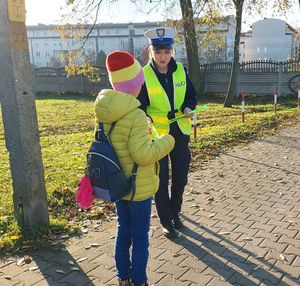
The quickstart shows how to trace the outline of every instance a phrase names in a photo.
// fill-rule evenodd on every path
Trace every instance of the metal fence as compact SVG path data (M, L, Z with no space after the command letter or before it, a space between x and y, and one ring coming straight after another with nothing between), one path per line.
M297 74L300 74L300 61L294 61L278 62L270 61L252 61L248 62L244 62L240 64L238 85L239 90L243 90L247 93L252 94L265 95L272 94L274 89L275 84L277 84L279 95L286 95L291 93L288 86L289 79ZM63 68L58 69L50 68L40 68L34 70L35 78L35 92L55 92L59 93L68 92L88 93L93 92L97 93L104 88L110 88L110 85L105 67L96 67L100 70L98 72L101 78L100 82L94 83L90 82L87 78L81 75L75 76L68 76ZM201 72L202 92L217 93L225 93L228 89L232 62L219 62L217 63L207 64L201 65Z
M87 93L95 93L99 91L104 88L109 88L110 86L106 69L103 67L96 67L100 70L97 73L101 79L99 82L94 83L89 81L88 78L82 75L70 76L66 73L64 68L54 69L56 68L46 68L42 68L34 69L35 81L35 92L53 92L62 93L66 92Z
M247 62L244 62L240 64L238 83L238 90L243 90L249 94L264 95L273 94L274 91L275 83L278 87L278 91L279 95L287 95L291 93L289 86L289 80L294 76L300 73L300 61L294 61L278 62L270 61L251 61ZM204 65L202 76L202 92L219 93L226 93L229 84L232 62L221 62L207 65Z

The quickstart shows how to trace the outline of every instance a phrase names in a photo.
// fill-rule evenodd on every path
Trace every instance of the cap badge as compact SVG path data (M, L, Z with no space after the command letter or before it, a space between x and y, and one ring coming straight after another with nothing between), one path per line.
M157 32L157 36L160 37L164 37L165 35L165 29L157 29L156 32Z

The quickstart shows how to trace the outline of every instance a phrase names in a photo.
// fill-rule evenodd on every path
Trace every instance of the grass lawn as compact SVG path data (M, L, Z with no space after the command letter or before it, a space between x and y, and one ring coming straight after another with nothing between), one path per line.
M112 210L112 206L108 204L98 203L89 211L81 211L75 203L75 190L80 177L82 176L85 165L85 155L89 146L93 139L94 120L93 111L93 103L95 98L91 96L69 95L59 96L55 95L37 96L36 104L38 113L40 136L48 197L49 208L51 219L51 234L77 231L81 219L100 219ZM278 127L294 124L300 120L300 110L296 105L296 99L280 100L276 116L274 114L272 104L266 104L246 105L245 125L241 123L241 106L223 109L222 100L212 100L211 98L201 102L209 105L209 109L198 114L198 138L195 144L191 135L191 148L193 156L191 171L197 169L203 161L207 160L229 146L254 139L264 135L276 132ZM18 249L24 246L22 234L13 216L13 208L11 179L8 155L5 145L2 118L0 118L0 249ZM44 235L45 240L50 237Z

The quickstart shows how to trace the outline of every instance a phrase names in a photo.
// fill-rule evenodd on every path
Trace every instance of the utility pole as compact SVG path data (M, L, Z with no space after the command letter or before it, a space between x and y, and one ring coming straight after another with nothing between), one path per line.
M0 0L0 87L0 99L4 126L6 147L9 153L9 157L13 184L13 198L15 215L23 230L37 229L49 225L49 218L48 209L40 142L35 103L35 96L33 90L33 72L30 64L28 46L27 34L25 24L25 0Z

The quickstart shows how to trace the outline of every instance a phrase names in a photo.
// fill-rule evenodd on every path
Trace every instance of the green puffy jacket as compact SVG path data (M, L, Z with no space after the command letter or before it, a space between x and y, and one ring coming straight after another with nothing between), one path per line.
M158 189L159 183L159 166L158 161L169 153L174 148L174 138L170 135L165 135L157 140L152 142L149 132L147 119L145 114L139 107L140 103L134 96L124 93L108 89L100 92L94 104L96 119L96 128L98 128L98 123L103 121L105 132L108 132L112 122L117 122L110 136L111 141L120 161L122 167L127 177L129 177L135 161L138 165L136 181L136 194L133 200L138 201L147 199L155 194ZM129 201L131 193L123 198Z

